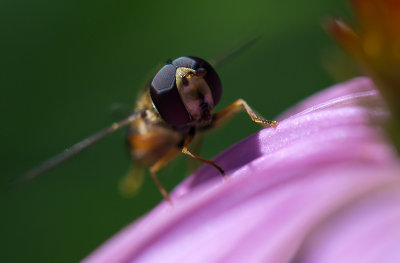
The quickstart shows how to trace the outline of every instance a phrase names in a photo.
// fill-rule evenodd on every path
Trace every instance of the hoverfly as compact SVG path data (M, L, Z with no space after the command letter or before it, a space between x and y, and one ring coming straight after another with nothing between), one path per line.
M21 177L20 183L28 182L70 158L109 134L123 127L128 126L127 139L128 146L133 162L132 167L120 184L121 190L126 193L133 193L139 188L145 170L148 169L153 180L165 200L171 202L169 195L156 176L156 172L181 153L212 166L224 176L224 169L211 160L203 158L189 150L189 146L197 136L221 125L238 112L245 110L253 121L267 127L274 127L278 122L264 119L254 112L250 106L242 99L238 99L229 106L219 112L212 114L214 108L220 100L222 93L222 87L220 79L213 66L201 58L190 56L185 56L167 62L154 76L139 95L136 103L135 112L126 118L92 135L76 144L31 170Z

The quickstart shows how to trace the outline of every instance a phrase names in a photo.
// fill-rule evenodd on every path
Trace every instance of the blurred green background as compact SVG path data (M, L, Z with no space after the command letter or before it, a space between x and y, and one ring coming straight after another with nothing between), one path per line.
M323 53L334 49L334 43L321 27L321 23L327 15L348 15L349 9L345 0L267 1L263 0L233 1L108 1L40 0L36 1L2 0L0 4L1 35L0 48L1 155L0 230L1 235L0 262L77 262L123 227L148 211L161 201L161 195L148 177L141 192L134 199L125 199L117 192L117 181L128 169L129 159L124 142L124 131L117 132L35 182L19 189L8 190L9 183L25 171L113 121L109 108L114 103L133 105L136 95L157 65L169 59L184 55L193 55L209 59L228 51L258 35L263 36L255 45L222 67L217 68L224 86L223 97L217 109L223 108L238 98L242 98L270 120L298 101L325 87L335 83L322 66ZM259 129L244 113L206 138L201 155L210 158ZM160 172L159 177L169 190L179 183L186 174L186 157L179 157L170 167Z

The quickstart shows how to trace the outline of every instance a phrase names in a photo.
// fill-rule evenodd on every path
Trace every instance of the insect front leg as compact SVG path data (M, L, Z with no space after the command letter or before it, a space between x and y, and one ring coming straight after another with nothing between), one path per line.
M192 153L188 150L189 145L193 138L193 135L187 135L184 141L184 145L182 149L182 153L191 157L195 159L213 166L214 167L223 175L225 174L224 170L221 167L211 160L203 158L196 154Z
M252 108L247 104L247 102L242 99L239 99L224 109L218 112L213 115L213 122L211 126L213 127L217 127L221 125L227 121L237 113L243 110L246 110L247 114L250 116L253 121L262 125L265 127L273 127L277 125L277 121L274 121L266 120L256 114Z
M167 191L166 190L162 185L156 176L156 172L163 167L171 160L174 158L181 152L179 148L174 147L150 167L149 171L152 178L160 192L164 198L166 200L170 203L172 204L172 202Z

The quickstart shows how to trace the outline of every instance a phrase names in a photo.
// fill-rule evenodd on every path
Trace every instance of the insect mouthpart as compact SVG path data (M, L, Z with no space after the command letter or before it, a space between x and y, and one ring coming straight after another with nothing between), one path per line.
M208 84L205 79L206 74L206 70L195 70L190 68L180 67L176 69L176 83L177 89L184 105L187 111L190 115L194 123L191 123L191 125L195 124L197 126L208 125L207 121L211 120L211 111L213 108L214 103L211 90Z
M211 111L209 105L206 103L204 102L200 104L201 116L201 120L208 121L212 120L211 119Z

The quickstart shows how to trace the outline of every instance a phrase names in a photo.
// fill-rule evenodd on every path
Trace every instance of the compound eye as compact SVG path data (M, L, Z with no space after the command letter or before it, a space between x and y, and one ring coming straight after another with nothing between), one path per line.
M196 75L199 76L204 77L206 74L207 72L204 68L200 67L202 68L198 68L196 71Z
M218 75L212 66L207 62L203 60L202 59L201 68L206 72L204 78L204 79L207 83L212 93L214 104L215 106L220 101L222 94L222 85L220 79Z
M204 78L208 85L211 91L213 97L214 105L218 103L222 95L222 85L218 75L214 69L209 63L202 59L197 57L193 57L181 57L176 59L171 63L177 67L181 67L190 68L205 73Z
M161 116L167 123L173 126L178 126L183 125L191 121L191 118L189 114L184 105L176 86L176 68L173 64L169 64L161 68L154 77L150 85L150 94L154 105Z

